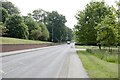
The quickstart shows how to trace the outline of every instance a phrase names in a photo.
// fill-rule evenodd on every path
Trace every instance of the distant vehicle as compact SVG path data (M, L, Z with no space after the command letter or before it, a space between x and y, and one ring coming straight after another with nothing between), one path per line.
M67 41L67 44L70 44L70 41Z

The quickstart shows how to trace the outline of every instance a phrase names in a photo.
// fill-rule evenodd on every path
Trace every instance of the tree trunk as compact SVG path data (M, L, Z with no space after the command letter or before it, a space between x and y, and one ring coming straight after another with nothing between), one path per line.
M110 51L110 45L109 47L109 53Z
M99 50L101 50L101 45L99 45Z

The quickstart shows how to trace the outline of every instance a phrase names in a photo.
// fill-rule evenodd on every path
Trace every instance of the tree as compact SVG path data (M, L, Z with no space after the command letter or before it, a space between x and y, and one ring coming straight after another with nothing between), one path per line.
M41 28L41 36L38 38L41 40L48 40L49 36L49 32L47 28L43 23L39 23L39 27Z
M29 35L29 39L34 39L38 39L37 35L36 38L35 37L35 35L33 38L33 36L36 32L39 33L38 30L40 30L40 35L41 33L41 29L39 29L39 24L35 21L34 20L31 16L24 16L24 22L28 27Z
M118 29L116 25L116 21L115 14L114 15L112 11L111 13L106 16L103 20L104 21L100 21L102 22L98 24L97 29L98 30L97 33L97 39L98 43L102 44L100 45L108 46L109 48L109 52L110 50L110 46L115 45L117 45L117 38L118 30L116 29Z
M24 19L20 16L16 14L11 16L10 16L8 20L7 20L5 25L8 30L6 33L8 34L5 36L10 37L18 38L27 39L29 34L28 32L28 28L27 25L24 24Z
M66 40L67 36L66 26L65 25L66 21L65 16L64 16L60 14L57 13L59 12L54 11L53 12L48 14L47 18L48 20L47 19L48 23L47 21L47 27L49 31L50 35L49 41L50 39L50 41L59 42Z
M118 44L120 47L120 19L117 24L118 28Z
M34 10L31 15L32 15L32 16L37 22L41 22L45 24L46 24L45 21L46 23L46 18L48 14L49 13L41 9L36 9L38 10Z
M17 7L14 7L16 6L12 3L7 1L0 1L1 4L2 2L2 7L8 11L8 14L12 15L13 14L19 14L20 13Z
M6 9L2 8L0 8L0 16L1 14L0 19L1 19L0 22L6 23L5 22L8 17L8 13ZM1 16L2 16L2 17L1 18Z
M68 35L67 40L70 41L72 40L72 30L71 29L67 27L67 33Z
M120 0L117 2L116 1L118 8L117 12L116 10L118 21L117 20L118 31L118 44L120 47Z
M105 2L101 1L102 2L92 2L94 1L90 2L91 3L87 4L85 10L81 11L79 11L77 15L76 16L76 17L78 21L77 25L75 26L76 36L77 39L79 43L84 44L95 44L96 46L97 42L97 39L96 41L97 35L97 30L95 28L110 11L109 8L110 7L106 5Z
M40 38L42 33L41 32L41 28L40 27L37 29L32 30L30 35L32 40L38 40L39 38L39 36Z

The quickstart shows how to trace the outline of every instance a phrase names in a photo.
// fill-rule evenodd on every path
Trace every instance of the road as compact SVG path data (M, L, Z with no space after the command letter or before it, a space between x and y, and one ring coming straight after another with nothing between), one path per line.
M26 52L21 54L13 55L4 57L0 57L2 58L2 71L1 69L2 77L5 78L88 78L88 77L82 65L82 64L77 55L74 46L70 46L74 44L69 45L65 44L63 45L53 46L45 49L35 50L37 51Z

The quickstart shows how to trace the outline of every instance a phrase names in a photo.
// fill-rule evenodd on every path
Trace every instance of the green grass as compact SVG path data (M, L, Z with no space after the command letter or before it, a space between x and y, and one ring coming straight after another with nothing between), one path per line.
M114 63L107 62L103 60L101 60L101 59L97 57L92 54L88 53L90 52L84 51L77 51L78 54L83 64L83 65L87 72L89 77L92 78L118 78L118 64Z
M118 48L117 48L113 46L112 45L112 50L110 53L108 47L102 47L102 50L99 50L98 46L76 46L76 48L85 48L86 50L86 51L99 58L102 60L109 62L115 63L119 63L120 61L118 61L118 55L119 51L118 53Z
M90 49L94 49L92 48L98 49L98 46L80 46L76 45L76 48L81 48Z
M1 37L0 38L0 44L38 44L47 43L51 43L49 42L41 41L29 40L21 39L13 38Z
M87 49L87 53L88 52L93 55L101 59L102 60L109 62L116 63L118 63L118 53L117 49L113 49L112 52L111 51L110 53L108 49L101 49L103 50L95 49Z

